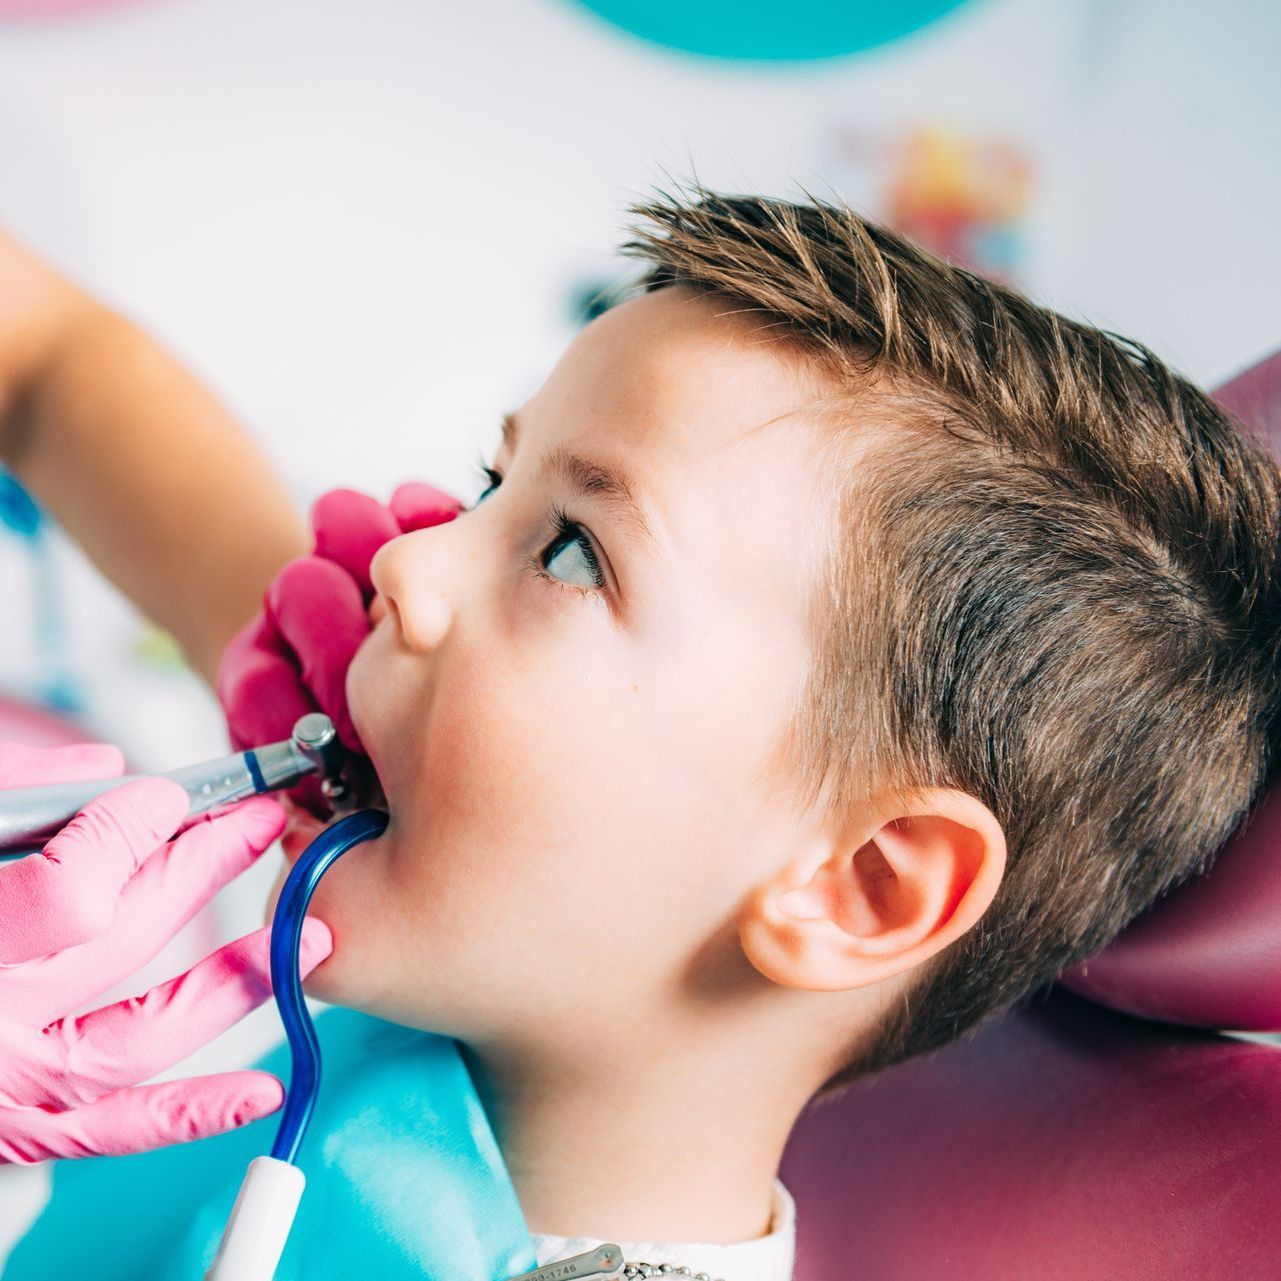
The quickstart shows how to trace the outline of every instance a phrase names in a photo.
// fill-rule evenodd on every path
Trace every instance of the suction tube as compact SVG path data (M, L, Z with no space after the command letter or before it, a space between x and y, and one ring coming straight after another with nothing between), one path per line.
M291 1050L292 1074L278 1132L270 1156L293 1164L310 1122L319 1088L321 1071L318 1040L303 995L299 971L301 934L308 904L321 878L338 858L356 845L383 835L390 817L379 810L361 810L333 824L312 841L288 875L275 910L270 941L270 965L274 996Z
M379 810L362 810L337 821L313 840L290 871L275 908L270 943L270 965L274 995L291 1051L292 1069L280 1123L271 1154L251 1162L224 1231L219 1251L204 1281L271 1281L287 1240L306 1181L295 1163L315 1107L321 1076L320 1048L304 998L298 970L301 935L308 904L320 879L339 857L356 845L380 836L388 826L389 815Z

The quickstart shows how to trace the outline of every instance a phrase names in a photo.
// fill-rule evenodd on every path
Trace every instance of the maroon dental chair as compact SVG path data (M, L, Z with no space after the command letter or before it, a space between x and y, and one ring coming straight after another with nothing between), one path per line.
M1048 998L1032 998L984 1025L977 1036L901 1065L807 1110L794 1128L780 1175L797 1200L797 1281L1207 1281L1281 1278L1281 1045L1225 1036L1207 1028L1259 1033L1281 1031L1281 783L1245 830L1231 840L1211 869L1160 900L1095 957L1063 975ZM1281 455L1281 357L1281 352L1224 386L1216 397Z

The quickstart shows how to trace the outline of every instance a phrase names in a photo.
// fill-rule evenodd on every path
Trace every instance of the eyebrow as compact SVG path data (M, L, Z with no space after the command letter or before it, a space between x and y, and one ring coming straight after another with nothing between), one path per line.
M626 474L605 464L587 459L563 447L559 447L546 454L542 464L542 471L560 477L580 496L599 498L618 515L635 540L647 544L652 551L656 545L656 540L644 511ZM501 416L502 441L509 453L514 452L520 425L515 414L508 412Z

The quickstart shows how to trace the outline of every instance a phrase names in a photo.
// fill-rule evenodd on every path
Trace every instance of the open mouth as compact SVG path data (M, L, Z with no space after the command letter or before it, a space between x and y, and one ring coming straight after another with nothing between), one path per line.
M351 756L344 770L345 793L338 797L325 797L322 813L313 812L314 794L308 794L306 805L287 795L280 799L289 819L281 841L282 851L291 866L311 842L332 823L358 810L369 808L388 809L387 799L380 780L371 762L365 757Z
M345 792L331 800L329 818L335 818L365 808L387 809L387 799L379 777L370 759L365 756L349 756L344 772Z

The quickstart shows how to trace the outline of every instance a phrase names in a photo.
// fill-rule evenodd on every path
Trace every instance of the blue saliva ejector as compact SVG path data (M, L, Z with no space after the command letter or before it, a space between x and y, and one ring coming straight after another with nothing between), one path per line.
M205 1275L205 1281L272 1281L288 1238L305 1185L305 1176L296 1161L316 1104L321 1078L321 1059L318 1039L304 999L299 972L301 934L308 904L321 878L339 857L358 844L381 836L389 823L388 813L368 808L345 816L320 833L299 857L285 881L274 912L270 940L270 963L273 992L290 1047L292 1070L272 1153L251 1160L231 1211L215 1260Z
M348 788L341 775L348 758L329 716L313 712L299 718L287 740L169 771L161 775L181 785L188 794L192 818L261 793L290 788L308 776L319 775L328 798L336 802L345 798ZM95 781L26 787L0 791L0 860L37 852L94 798L142 775L131 775Z

